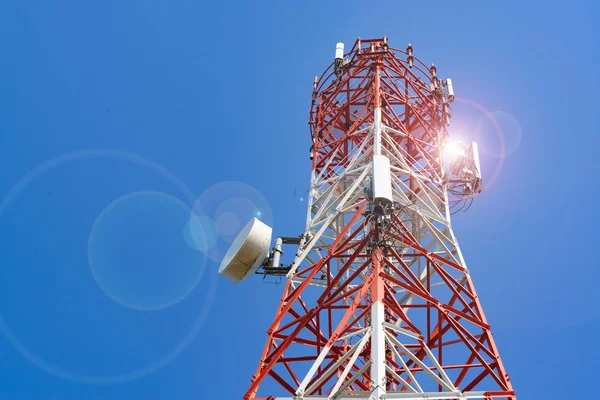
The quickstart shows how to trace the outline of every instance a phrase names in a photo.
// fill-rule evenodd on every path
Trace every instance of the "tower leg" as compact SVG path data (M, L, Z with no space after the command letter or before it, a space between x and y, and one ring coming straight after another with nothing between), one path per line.
M371 312L372 334L371 339L371 358L372 362L371 367L372 393L372 397L378 400L382 398L386 391L386 384L385 333L384 329L385 315L385 311L383 302L384 294L384 283L381 275L383 264L383 252L380 247L376 247L372 253L372 265L374 278L371 285L371 297L372 299Z

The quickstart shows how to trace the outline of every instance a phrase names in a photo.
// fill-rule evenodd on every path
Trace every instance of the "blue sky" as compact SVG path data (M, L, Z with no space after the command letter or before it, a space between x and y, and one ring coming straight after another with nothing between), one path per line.
M467 139L476 136L488 147L482 161L488 183L500 163L499 173L467 213L454 217L454 227L508 372L520 398L584 398L600 364L600 352L588 339L600 336L600 312L594 299L600 274L595 256L598 172L599 8L592 1L562 2L378 2L283 2L111 1L56 1L4 1L0 7L0 107L1 160L0 202L0 399L168 399L241 398L256 366L282 287L254 278L236 286L216 275L217 261L231 232L207 255L187 247L183 233L189 208L208 210L233 231L243 219L257 212L274 225L276 235L297 235L304 227L305 203L293 194L305 191L310 173L308 117L312 81L332 60L336 41L344 41L349 49L356 38L388 36L392 46L403 48L411 41L417 58L436 64L440 77L452 77L457 97L451 134ZM512 154L500 159L479 108L469 103L480 104L499 118Z

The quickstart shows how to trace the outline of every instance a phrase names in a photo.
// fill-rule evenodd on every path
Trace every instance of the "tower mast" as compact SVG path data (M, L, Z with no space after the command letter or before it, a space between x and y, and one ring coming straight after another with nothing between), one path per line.
M268 329L265 347L244 399L298 400L303 399L516 399L451 226L451 209L469 201L480 191L481 179L476 144L460 144L447 172L442 152L448 145L449 106L454 97L451 80L439 80L435 66L428 67L415 57L410 43L406 50L391 48L386 38L358 40L346 55L340 42L336 48L336 58L320 78L315 77L310 115L312 172L305 232L297 238L280 238L258 273L286 275L287 280L274 320ZM287 267L280 263L282 245L298 245L295 257Z

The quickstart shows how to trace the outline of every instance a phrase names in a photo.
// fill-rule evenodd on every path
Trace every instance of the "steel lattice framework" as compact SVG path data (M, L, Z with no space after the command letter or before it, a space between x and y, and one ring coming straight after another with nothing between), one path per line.
M306 228L293 263L257 369L244 399L427 399L516 398L450 224L450 205L462 200L452 188L444 168L440 149L447 135L446 126L449 121L449 101L433 65L429 68L413 55L411 45L404 51L389 47L385 38L356 41L351 51L331 65L320 78L315 78L309 125L313 143L313 160ZM393 205L387 216L376 215L369 195L373 155L388 156L392 175Z

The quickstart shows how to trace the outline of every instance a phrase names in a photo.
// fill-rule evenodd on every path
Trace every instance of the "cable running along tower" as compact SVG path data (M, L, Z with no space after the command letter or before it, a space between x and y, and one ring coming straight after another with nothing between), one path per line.
M350 52L344 54L343 43L337 43L335 60L322 75L314 80L310 118L312 171L305 232L298 237L279 237L270 251L271 229L256 219L250 221L235 241L219 269L222 274L236 282L253 273L286 276L285 287L255 374L243 398L247 400L370 399L516 399L449 220L453 209L467 205L480 190L481 180L477 144L450 143L446 129L450 119L450 103L455 99L451 80L438 78L435 65L428 67L414 56L410 43L406 50L391 48L385 38L356 41ZM281 262L284 246L296 253L287 265Z

